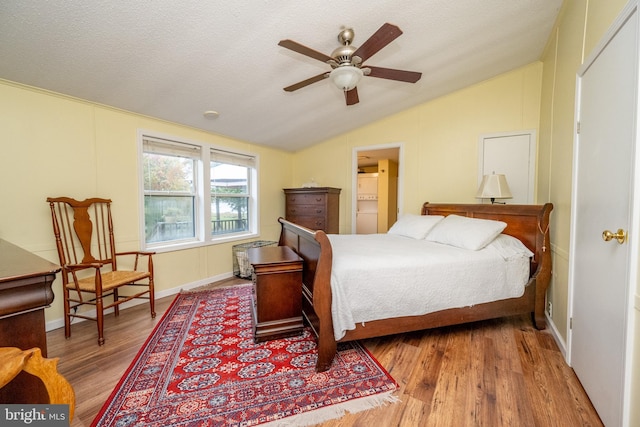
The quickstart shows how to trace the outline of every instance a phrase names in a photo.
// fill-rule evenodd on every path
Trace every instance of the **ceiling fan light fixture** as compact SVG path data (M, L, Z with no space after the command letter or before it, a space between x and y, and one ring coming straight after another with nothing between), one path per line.
M339 89L343 91L347 91L351 90L356 87L363 75L363 71L359 68L351 65L345 65L337 67L330 72L330 77L332 81Z

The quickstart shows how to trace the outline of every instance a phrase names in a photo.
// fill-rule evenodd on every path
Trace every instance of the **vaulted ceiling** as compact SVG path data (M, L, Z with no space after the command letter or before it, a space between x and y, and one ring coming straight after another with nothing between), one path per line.
M429 0L413 1L391 0L240 0L236 1L154 0L69 1L5 0L0 3L0 78L131 111L254 143L294 151L540 59L563 0ZM368 65L422 72L422 78L414 84L365 76L357 86L360 103L347 107L343 94L328 78L293 92L285 92L282 88L330 70L330 65L277 45L280 40L290 39L329 56L339 45L337 36L342 28L353 28L357 47L386 22L397 25L404 33L366 61ZM212 109L220 114L217 118L207 118L203 113Z

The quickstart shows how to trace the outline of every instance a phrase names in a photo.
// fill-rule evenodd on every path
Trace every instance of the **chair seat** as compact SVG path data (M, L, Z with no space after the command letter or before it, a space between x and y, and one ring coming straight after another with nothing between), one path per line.
M119 271L101 272L102 282L102 286L103 292L105 292L123 285L129 283L141 280L150 277L150 273L142 271L127 271L117 270ZM88 292L95 292L96 290L94 276L89 277L78 280L78 285L81 291ZM67 284L66 287L71 290L75 290L77 288L73 282Z

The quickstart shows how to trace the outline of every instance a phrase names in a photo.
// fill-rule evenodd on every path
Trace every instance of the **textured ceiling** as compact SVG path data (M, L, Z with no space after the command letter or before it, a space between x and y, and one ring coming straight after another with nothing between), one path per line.
M0 1L0 78L187 125L249 142L294 151L539 59L563 0L423 0L419 1L367 0L264 0L238 1L152 0L68 1L8 0ZM290 39L328 55L338 46L337 34L344 26L355 29L354 46L359 46L385 22L397 25L404 33L367 61L367 65L423 72L422 79L416 85L365 76L358 86L360 104L346 107L343 94L326 79L289 94L282 88L331 69L328 65L278 46L279 40ZM202 116L205 110L219 111L219 117L212 120Z

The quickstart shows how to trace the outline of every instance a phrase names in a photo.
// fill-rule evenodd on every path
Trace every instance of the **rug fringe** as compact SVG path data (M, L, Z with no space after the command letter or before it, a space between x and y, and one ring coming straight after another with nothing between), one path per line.
M179 294L192 294L199 293L208 292L216 290L232 288L238 288L247 286L248 287L253 285L250 283L235 283L237 284L223 285L212 287L206 287L211 285L205 285L190 289L179 288Z
M344 416L347 412L351 413L355 413L402 401L395 395L395 390L384 393L365 397L317 409L282 419L269 422L260 425L260 427L303 427L315 425Z

